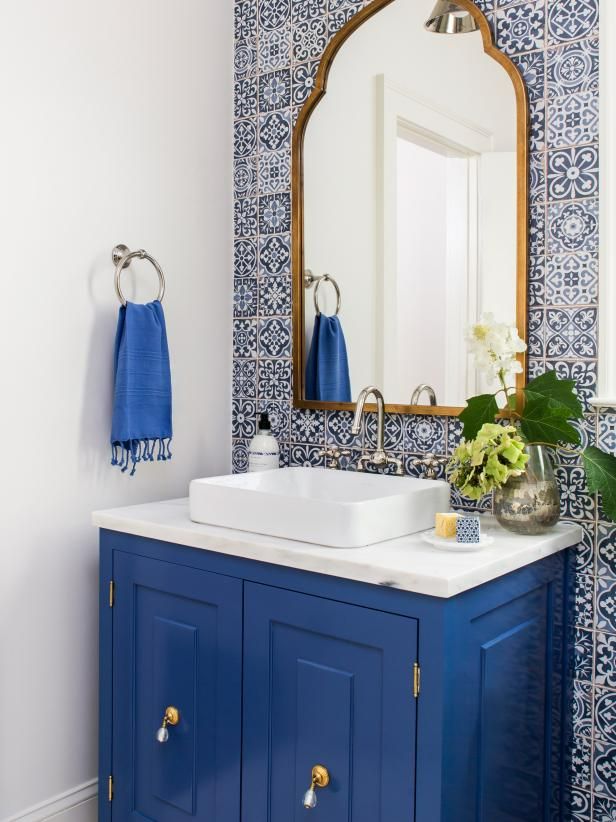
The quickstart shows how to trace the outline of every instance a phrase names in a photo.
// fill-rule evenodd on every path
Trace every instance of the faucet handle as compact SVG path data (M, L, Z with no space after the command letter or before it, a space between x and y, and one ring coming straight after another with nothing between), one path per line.
M395 467L394 475L398 476L404 476L403 463L399 458L388 455L387 458L387 465L391 465Z
M412 465L423 468L424 477L427 479L433 480L437 478L438 468L442 465L447 464L449 460L445 457L437 457L432 453L427 453L424 458L416 458L412 460Z
M339 461L341 457L346 457L351 455L351 451L347 449L341 449L335 446L330 448L329 446L319 451L319 457L325 457L326 459L328 468L337 469L340 467Z

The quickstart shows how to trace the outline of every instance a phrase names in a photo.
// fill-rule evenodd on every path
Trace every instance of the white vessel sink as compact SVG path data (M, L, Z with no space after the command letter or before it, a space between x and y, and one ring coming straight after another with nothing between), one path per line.
M433 527L435 512L449 510L449 484L443 481L377 475L320 468L293 467L270 471L197 479L190 483L190 519L197 522L334 547L359 547L399 537Z

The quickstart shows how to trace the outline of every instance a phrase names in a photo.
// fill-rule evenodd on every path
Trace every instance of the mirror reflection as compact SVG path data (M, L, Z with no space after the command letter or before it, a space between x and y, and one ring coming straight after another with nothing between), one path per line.
M462 407L467 397L486 389L467 354L465 330L489 312L506 323L516 324L517 203L516 98L512 80L503 66L484 52L481 32L472 25L451 36L438 33L442 17L427 30L426 21L435 19L432 0L395 0L363 24L346 40L332 64L326 93L313 112L304 134L304 400L351 402L365 385L379 385L388 404L414 404Z

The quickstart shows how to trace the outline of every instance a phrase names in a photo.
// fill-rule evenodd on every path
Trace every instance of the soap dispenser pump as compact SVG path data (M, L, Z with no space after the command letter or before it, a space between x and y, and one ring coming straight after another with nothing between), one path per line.
M250 443L248 453L248 471L251 472L271 470L279 468L279 446L277 441L272 434L268 412L262 412L259 417L257 434L253 438Z

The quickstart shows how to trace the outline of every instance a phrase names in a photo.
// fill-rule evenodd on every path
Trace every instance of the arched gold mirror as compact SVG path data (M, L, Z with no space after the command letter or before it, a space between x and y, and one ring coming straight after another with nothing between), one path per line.
M516 326L522 339L526 339L528 240L528 108L525 87L515 64L495 47L488 21L471 0L456 0L454 12L468 21L458 34L443 34L449 23L425 24L433 16L434 0L373 0L346 23L330 42L317 70L314 91L299 113L293 136L292 177L293 196L294 404L301 408L349 409L363 386L374 384L382 390L390 413L458 414L468 398L488 387L467 355L465 330L486 314ZM348 368L322 379L323 367L342 338L345 342Z

